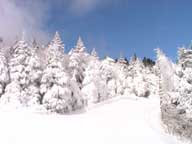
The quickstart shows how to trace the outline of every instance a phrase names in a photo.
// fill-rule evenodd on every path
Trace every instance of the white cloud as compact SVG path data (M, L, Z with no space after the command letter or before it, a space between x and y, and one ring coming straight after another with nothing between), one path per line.
M51 10L55 9L59 9L61 13L66 11L66 9L71 11L73 14L82 16L106 4L106 2L113 1L111 0L0 0L0 38L2 37L5 42L6 40L6 43L13 43L16 38L21 36L22 31L25 31L26 35L27 37L28 35L28 40L32 40L32 37L36 37L40 42L44 42L48 40L49 36L45 29L47 25L47 21L50 15ZM53 18L53 19L55 14L51 14L51 18Z
M71 11L76 14L78 15L82 15L87 13L97 8L107 1L109 0L105 0L105 2L101 0L71 0L70 7Z
M0 37L4 37L3 38L6 43L11 43L14 41L16 37L21 35L22 31L24 31L30 40L32 37L36 37L42 41L46 41L48 37L47 33L43 30L43 27L45 23L47 16L46 12L47 8L47 6L40 0L30 0L0 0Z
M88 11L94 8L95 8L98 3L98 0L73 0L72 7L74 9L80 11Z

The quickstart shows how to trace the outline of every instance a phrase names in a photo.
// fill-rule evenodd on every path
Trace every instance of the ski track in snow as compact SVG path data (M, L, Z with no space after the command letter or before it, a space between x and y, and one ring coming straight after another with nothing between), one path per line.
M145 120L150 128L157 134L160 136L161 140L165 141L163 142L165 143L174 144L178 143L177 144L180 142L174 137L171 137L171 136L167 134L163 128L164 127L163 124L160 119L160 106L157 100L156 102L152 103L153 102L149 102L151 103L149 107L146 109L145 110Z
M158 101L154 100L154 101L146 99L139 99L135 97L115 97L115 98L87 108L87 112L83 113L68 115L59 115L53 114L49 115L45 115L23 112L0 112L0 143L5 144L54 144L52 143L61 144L75 144L79 143L88 144L149 144L177 144L176 140L174 140L172 136L169 136L164 133L160 125L159 115L159 108Z

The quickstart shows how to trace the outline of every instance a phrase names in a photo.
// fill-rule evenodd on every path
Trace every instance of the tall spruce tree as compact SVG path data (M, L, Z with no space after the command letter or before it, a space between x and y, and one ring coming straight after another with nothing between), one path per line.
M80 36L75 47L70 53L69 61L69 65L71 72L73 76L73 80L75 80L78 84L80 89L82 88L82 84L84 77L84 73L87 66L89 62L89 55L86 51L86 49L82 40Z
M115 60L107 56L102 62L101 60L101 64L100 68L101 72L101 76L103 80L106 85L107 94L106 98L103 99L106 99L116 96L117 92L117 73L115 65L116 66Z
M1 103L5 104L8 103L15 107L26 106L30 106L39 104L41 98L39 94L38 82L36 82L40 80L41 72L39 62L34 51L33 52L33 48L30 48L28 44L25 42L24 35L21 40L16 43L13 47L10 61L9 62L10 82L6 87L5 92L6 93L2 96Z
M9 76L8 65L7 60L5 56L4 51L2 50L3 48L3 46L0 50L0 97L4 92L5 88L9 81Z
M101 76L101 72L100 68L101 62L100 64L99 57L98 58L97 53L94 48L93 51L91 53L90 60L88 66L85 71L85 77L83 81L83 85L82 90L83 95L87 98L89 104L92 103L97 103L105 99L106 97L107 91L105 81Z
M175 76L174 78L175 73L174 69L173 64L165 55L160 49L158 49L156 50L157 56L157 61L156 59L157 66L159 70L159 82L160 100L161 104L166 104L171 103L172 99L172 96L174 96L169 93L172 92L173 92L175 88L174 84Z
M70 76L67 72L63 64L64 45L63 45L59 35L56 31L56 33L53 39L49 45L47 51L47 64L45 70L44 70L41 82L41 93L43 96L43 104L48 111L60 113L66 113L83 107L84 103L84 101L81 95L80 91L75 82L72 81Z

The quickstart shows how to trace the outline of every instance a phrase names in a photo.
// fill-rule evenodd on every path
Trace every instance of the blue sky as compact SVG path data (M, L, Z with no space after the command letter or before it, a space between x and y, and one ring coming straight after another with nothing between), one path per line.
M120 52L124 53L124 56L130 57L135 52L140 57L146 56L148 57L155 58L154 48L159 47L172 59L176 60L177 48L185 44L187 47L192 39L192 0L112 0L107 2L103 3L103 2L85 12L81 12L81 8L77 12L72 12L67 8L68 4L61 3L55 7L52 7L51 14L47 28L53 32L57 30L61 32L67 50L73 47L78 35L81 35L88 49L95 47L99 53L100 56L109 55L113 57L118 57Z
M122 53L128 58L135 53L141 58L145 56L155 59L155 54L154 49L160 47L172 60L176 60L177 52L178 47L184 45L188 46L192 38L192 0L18 0L0 0L0 20L2 21L0 24L0 37L7 39L13 38L24 29L28 35L39 37L39 39L48 36L49 41L53 36L55 31L59 31L65 44L66 52L74 46L79 35L81 35L89 52L94 47L98 52L100 57L107 55L117 58Z

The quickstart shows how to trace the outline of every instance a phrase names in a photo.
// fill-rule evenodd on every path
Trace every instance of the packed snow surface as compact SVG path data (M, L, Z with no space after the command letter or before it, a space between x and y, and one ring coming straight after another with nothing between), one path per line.
M116 98L109 100L99 104L90 106L84 111L68 115L64 115L52 114L51 115L35 113L25 111L21 111L9 112L1 110L0 115L1 115L0 122L0 143L5 144L76 144L80 143L87 144L176 144L177 142L174 138L165 134L161 126L159 118L160 113L158 100L154 98L152 99L148 99L129 97L116 97Z

